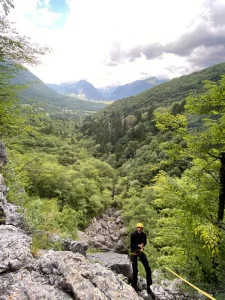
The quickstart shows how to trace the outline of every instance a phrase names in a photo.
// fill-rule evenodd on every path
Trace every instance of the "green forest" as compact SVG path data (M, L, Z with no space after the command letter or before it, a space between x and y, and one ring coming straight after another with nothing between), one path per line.
M97 112L90 114L91 110L97 110L102 107L85 107L81 109L75 105L73 114L61 113L62 104L58 98L54 103L51 110L44 111L40 103L48 102L49 96L42 93L37 95L41 102L36 101L35 89L30 94L25 91L30 88L27 81L18 81L18 74L25 72L23 63L36 64L38 55L44 55L48 49L30 43L29 39L20 36L7 19L7 14L13 5L11 1L4 1L5 15L0 24L2 35L0 36L2 47L0 54L0 136L7 148L8 164L1 169L9 189L7 196L8 201L20 205L27 226L33 235L33 251L42 248L58 248L48 241L48 235L53 234L76 239L78 230L84 230L92 220L111 206L121 209L127 231L132 232L137 222L142 222L149 241L146 247L152 269L163 269L166 278L171 278L164 268L168 267L194 284L212 294L217 299L224 299L225 288L225 231L224 214L225 192L225 62L192 74L171 80L136 96L120 100ZM37 236L36 231L44 233Z

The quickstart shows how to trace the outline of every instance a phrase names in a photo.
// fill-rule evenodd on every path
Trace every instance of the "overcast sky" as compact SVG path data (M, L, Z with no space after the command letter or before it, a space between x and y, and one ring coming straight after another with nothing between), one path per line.
M57 83L65 81L76 81L85 78L97 87L118 84L123 84L152 76L173 78L185 74L225 61L225 0L14 0L16 8L11 12L10 19L16 21L15 27L23 34L30 36L34 41L52 48L52 52L43 58L43 64L29 69L42 80L49 83Z

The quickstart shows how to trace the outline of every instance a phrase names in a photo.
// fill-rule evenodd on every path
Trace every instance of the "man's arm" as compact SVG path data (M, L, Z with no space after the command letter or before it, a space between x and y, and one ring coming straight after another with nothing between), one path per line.
M147 242L147 237L145 233L143 233L143 243L140 245L144 245L142 247L146 246Z

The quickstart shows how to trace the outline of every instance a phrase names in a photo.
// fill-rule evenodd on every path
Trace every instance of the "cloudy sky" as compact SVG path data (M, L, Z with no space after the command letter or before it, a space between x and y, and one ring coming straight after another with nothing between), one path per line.
M29 68L32 72L45 82L54 83L84 79L88 80L97 87L118 84L123 84L152 76L173 78L185 74L225 61L225 0L15 0L15 9L10 13L10 18L16 22L16 27L21 34L25 34L31 37L33 41L49 46L53 52L44 56L40 66Z

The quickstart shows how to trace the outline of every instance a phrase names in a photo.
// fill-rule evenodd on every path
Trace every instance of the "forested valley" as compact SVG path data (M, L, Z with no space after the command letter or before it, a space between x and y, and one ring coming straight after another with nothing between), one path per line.
M214 294L217 299L223 299L225 282L225 229L224 218L225 182L225 63L164 83L136 96L121 100L93 114L70 114L53 111L47 113L39 109L37 103L21 103L20 92L27 87L14 83L11 79L21 70L23 62L36 63L32 53L43 54L46 50L36 48L15 38L14 31L8 40L4 38L4 47L0 55L0 129L1 139L7 147L8 164L1 169L9 189L7 196L9 201L20 205L29 230L33 233L33 251L42 248L58 248L48 240L48 233L55 233L63 237L76 238L78 229L85 229L92 219L102 213L108 207L113 206L121 210L128 233L132 231L137 222L143 222L149 241L146 247L152 269L164 269L166 277L171 278L164 268L168 267L198 286ZM1 31L8 32L11 25L3 18ZM19 42L23 43L20 49L11 46ZM14 51L8 56L10 46ZM44 233L36 235L36 231ZM128 238L125 243L129 244Z

